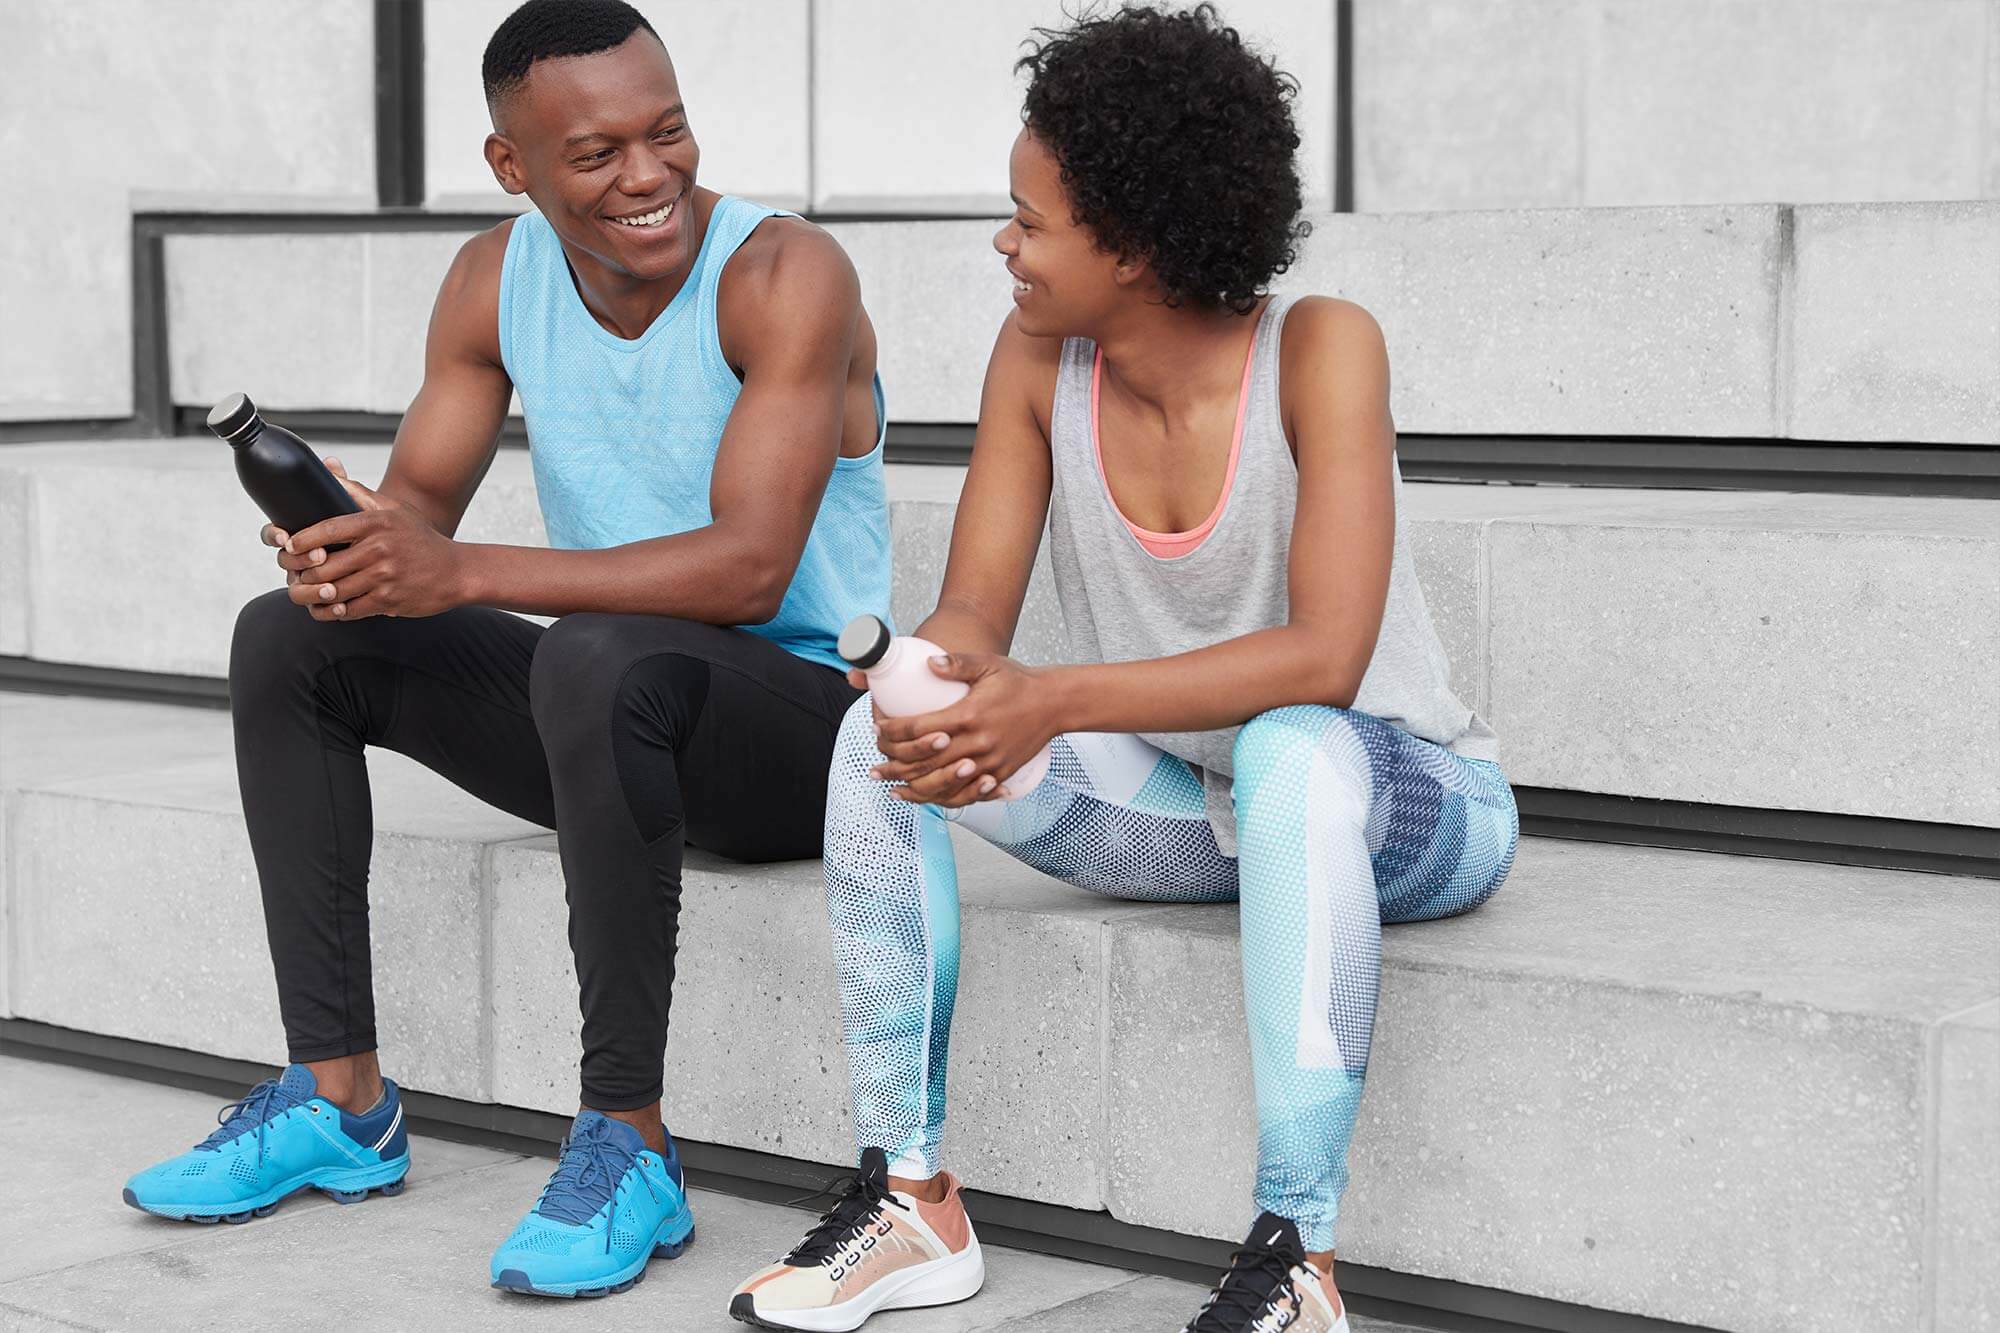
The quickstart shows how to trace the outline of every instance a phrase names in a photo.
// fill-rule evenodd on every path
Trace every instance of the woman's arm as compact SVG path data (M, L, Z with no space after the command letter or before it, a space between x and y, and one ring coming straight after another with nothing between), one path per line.
M1016 629L1046 519L1051 490L1051 464L1045 417L1052 399L1060 344L1021 334L1011 313L999 333L986 373L969 472L957 506L945 575L936 608L914 632L952 652L1007 653Z
M1392 466L1394 439L1386 348L1379 326L1361 306L1326 298L1306 298L1289 311L1282 346L1283 415L1296 452L1299 486L1289 559L1288 623L1176 656L1139 662L1029 669L984 651L954 650L938 674L974 683L974 692L954 707L919 718L884 720L882 776L911 783L907 797L955 805L978 797L984 774L1004 780L1054 735L1069 731L1150 732L1204 730L1239 724L1269 709L1291 704L1351 705L1373 653L1387 596L1395 522ZM928 750L935 733L952 738L942 751Z

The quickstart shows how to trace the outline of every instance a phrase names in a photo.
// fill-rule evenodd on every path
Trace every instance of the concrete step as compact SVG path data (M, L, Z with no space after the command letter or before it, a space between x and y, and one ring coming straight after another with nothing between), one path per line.
M1395 364L1394 417L1404 432L1481 435L1648 436L2000 444L2000 200L1929 204L1554 209L1322 215L1280 290L1332 293L1362 302L1382 321ZM423 335L438 283L463 234L359 230L288 234L187 234L166 241L171 392L177 404L203 407L240 388L272 407L403 412L421 380ZM986 359L1010 299L991 241L995 220L829 223L854 260L880 340L889 411L896 422L974 421Z
M1414 484L1404 490L1414 557L1461 696L1495 724L1510 778L1520 785L1769 809L1829 812L2000 827L2000 788L1963 779L1963 754L2000 752L2000 676L1990 670L2000 618L2000 527L1991 501ZM253 540L261 519L234 482L227 451L214 441L188 438L134 443L0 446L0 654L132 670L222 676L237 608L277 581L270 553ZM896 557L893 614L914 625L936 601L962 469L900 466L889 469ZM526 454L502 451L461 528L469 541L543 542ZM1015 649L1031 663L1063 659L1063 630L1042 561ZM385 446L340 448L358 478L380 477Z
M1529 839L1506 890L1473 916L1386 931L1378 1036L1342 1232L1343 1256L1364 1264L1721 1328L1976 1326L2000 1310L2000 1286L1980 1259L2000 1243L2000 898L1986 881ZM965 961L954 1056L951 1158L975 1186L1192 1234L1239 1235L1255 1152L1233 911L1105 901L1041 878L971 839L961 844ZM0 695L8 1013L24 1018L252 1060L283 1057L248 848L237 812L225 717L144 705ZM573 1106L576 1018L558 867L550 835L489 811L396 755L372 758L379 827L372 900L385 1062L413 1088L560 1112ZM829 948L816 863L743 867L694 854L688 868L668 1112L685 1136L813 1160L843 1161L850 1144Z

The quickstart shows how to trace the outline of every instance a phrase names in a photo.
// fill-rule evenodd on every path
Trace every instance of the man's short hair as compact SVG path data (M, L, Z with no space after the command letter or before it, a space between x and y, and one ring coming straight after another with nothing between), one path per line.
M526 0L501 23L485 49L482 66L484 92L490 109L496 107L501 99L524 83L533 65L542 59L590 54L615 48L641 28L658 39L658 34L639 11L623 0Z

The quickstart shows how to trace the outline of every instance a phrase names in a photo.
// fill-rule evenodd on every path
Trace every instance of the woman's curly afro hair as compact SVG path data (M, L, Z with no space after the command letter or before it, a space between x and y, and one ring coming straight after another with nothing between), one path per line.
M1130 4L1109 15L1085 15L1066 29L1038 29L1029 52L1016 65L1030 75L1022 118L1032 134L1054 154L1077 222L1091 230L1104 250L1149 264L1169 303L1250 312L1275 276L1288 269L1309 226L1298 219L1303 195L1294 157L1300 142L1291 113L1297 82L1244 45L1237 31L1223 25L1212 4L1177 12Z

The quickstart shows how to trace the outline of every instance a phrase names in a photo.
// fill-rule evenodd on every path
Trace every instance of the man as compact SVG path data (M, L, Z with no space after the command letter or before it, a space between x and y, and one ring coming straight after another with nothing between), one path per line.
M833 642L846 619L888 603L888 539L875 342L850 263L832 239L803 221L696 187L698 152L667 51L644 17L619 0L528 0L501 25L485 53L483 78L495 129L484 150L499 183L537 208L466 243L444 280L431 321L423 386L405 418L380 489L346 482L362 510L292 534L266 528L289 586L245 606L232 645L231 692L242 799L260 878L292 1066L230 1108L222 1128L194 1150L132 1178L126 1202L169 1218L242 1221L306 1186L347 1201L399 1190L409 1161L397 1092L379 1072L370 983L366 890L371 824L363 749L374 744L407 753L494 805L558 830L583 1015L580 1108L549 1186L491 1262L496 1287L563 1296L622 1290L641 1278L649 1256L678 1254L693 1226L660 1107L684 842L749 861L818 855L830 748L855 691L838 671ZM466 544L451 535L488 466L513 392L520 394L551 549ZM559 617L546 630L508 611Z

